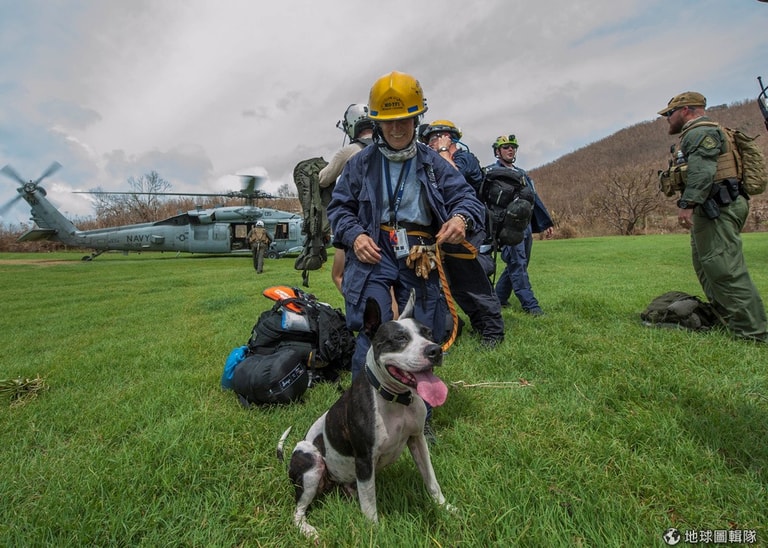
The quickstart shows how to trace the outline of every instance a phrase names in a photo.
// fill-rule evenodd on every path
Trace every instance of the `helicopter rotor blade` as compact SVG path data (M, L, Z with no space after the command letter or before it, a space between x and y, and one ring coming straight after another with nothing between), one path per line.
M1 208L0 206L0 216L4 216L15 204L22 197L19 195L6 202Z
M5 165L0 171L8 177L15 180L22 185L26 184L26 181L22 179L20 175L9 165Z
M36 185L40 183L44 179L48 177L60 169L62 166L58 161L54 161L43 173L34 183Z

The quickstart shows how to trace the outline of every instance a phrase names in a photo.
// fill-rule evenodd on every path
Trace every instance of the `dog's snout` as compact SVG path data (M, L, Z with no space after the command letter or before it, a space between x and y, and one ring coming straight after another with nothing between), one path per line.
M425 347L424 352L425 357L429 359L433 363L441 361L442 355L442 349L440 345L432 343Z

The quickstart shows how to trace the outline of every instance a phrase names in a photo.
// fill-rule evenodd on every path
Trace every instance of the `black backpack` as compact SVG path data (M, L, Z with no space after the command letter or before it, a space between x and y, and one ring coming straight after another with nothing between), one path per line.
M523 241L525 230L531 222L534 200L534 193L522 172L502 166L492 165L484 169L484 179L480 195L489 213L490 225L488 232L497 246L510 245L516 245Z
M353 332L347 328L344 313L326 303L319 302L316 297L297 288L292 288L297 296L278 300L272 308L262 313L253 328L248 344L249 354L265 354L286 346L307 349L313 353L312 367L317 368L350 369L355 340Z
M242 405L259 404L289 403L299 399L310 386L324 380L337 381L340 370L349 370L355 346L355 338L353 332L347 328L344 313L325 303L319 302L316 297L297 288L276 287L265 289L264 294L270 297L285 294L285 288L295 295L277 299L272 308L262 312L253 328L245 350L243 359L227 372L231 377L230 387L235 391Z
M640 316L644 324L648 326L683 328L696 331L702 331L709 330L720 322L711 304L703 301L698 297L679 291L670 291L653 299Z

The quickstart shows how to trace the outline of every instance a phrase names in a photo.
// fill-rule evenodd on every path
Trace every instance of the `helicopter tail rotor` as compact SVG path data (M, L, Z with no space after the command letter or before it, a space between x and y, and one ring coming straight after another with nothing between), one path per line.
M29 194L33 194L38 188L39 183L44 179L52 175L62 167L59 162L54 161L50 165L35 181L29 180L27 183L9 164L0 169L0 173L2 173L9 178L14 180L20 184L22 188L18 189L19 194L0 207L0 215L5 215L15 204L18 200L22 198L23 193ZM40 191L44 193L44 189L40 188Z
M15 180L20 184L23 185L26 183L14 169L9 165L5 165L0 171L8 177Z
M34 185L36 186L44 179L50 176L59 170L63 166L59 162L55 161L51 163L51 164L35 182L34 180Z
M0 216L5 216L8 211L14 206L17 201L21 199L21 198L20 194L7 202L1 206L0 207Z

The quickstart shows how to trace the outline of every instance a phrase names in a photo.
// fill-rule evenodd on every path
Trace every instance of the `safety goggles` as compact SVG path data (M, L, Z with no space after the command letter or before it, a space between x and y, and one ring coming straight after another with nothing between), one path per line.
M430 142L439 138L443 136L447 136L450 137L450 134L446 132L436 132L429 135L428 139Z

